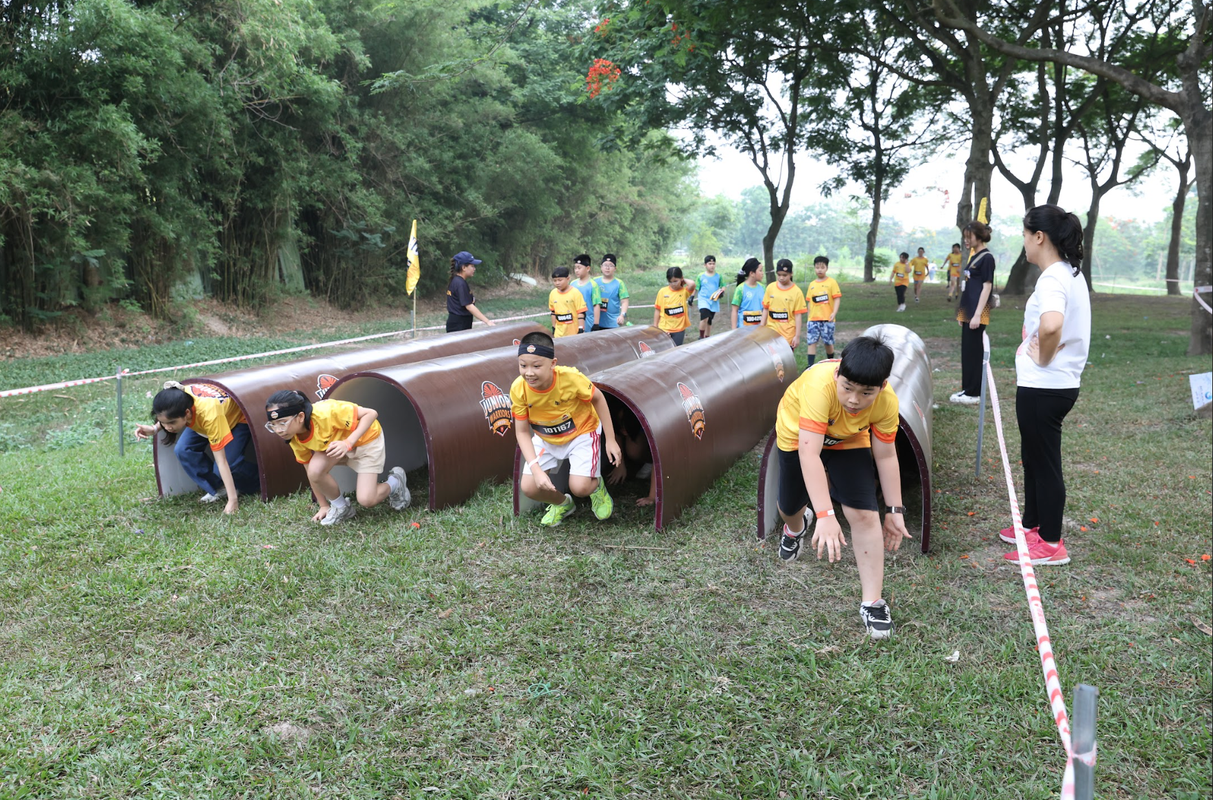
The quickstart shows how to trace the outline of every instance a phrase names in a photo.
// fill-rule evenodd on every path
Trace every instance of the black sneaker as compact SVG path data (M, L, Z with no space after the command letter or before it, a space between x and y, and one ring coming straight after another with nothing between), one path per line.
M893 631L893 624L889 607L883 599L870 605L862 604L860 611L861 617L870 637L875 640L889 638Z
M794 535L788 534L786 524L784 527L784 533L782 537L779 552L780 558L785 561L794 561L798 557L801 541L809 529L809 519L807 513L803 517L804 522L801 533Z

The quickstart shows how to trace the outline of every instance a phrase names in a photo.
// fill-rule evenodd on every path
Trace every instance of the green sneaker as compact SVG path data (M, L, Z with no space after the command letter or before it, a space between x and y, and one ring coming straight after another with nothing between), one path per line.
M605 479L599 478L598 486L595 491L591 493L590 498L593 512L598 520L605 520L609 518L613 511L613 501L605 487Z
M575 512L576 508L575 503L571 495L566 493L566 502L560 505L551 504L541 520L541 524L545 526L554 527L560 525L564 518Z

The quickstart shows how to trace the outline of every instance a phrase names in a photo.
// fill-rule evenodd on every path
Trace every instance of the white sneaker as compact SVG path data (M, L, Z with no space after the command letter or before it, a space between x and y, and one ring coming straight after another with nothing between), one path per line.
M652 463L646 463L639 468L636 474L636 478L639 480L643 480L647 479L651 476L653 469Z
M956 392L949 396L949 401L953 403L959 403L961 402L960 398L966 395L963 390L961 390Z
M200 503L205 503L207 504L214 503L227 498L227 494L226 487L222 487L214 493L205 493L199 500Z
M949 398L952 403L964 405L977 405L981 403L981 398L977 396L970 396L961 391L953 395Z
M321 521L321 525L327 526L331 526L346 519L352 518L357 514L356 509L353 503L348 501L340 505L334 504L330 505L329 511Z
M906 307L905 304L901 304L896 308L897 312L904 312Z
M389 472L390 476L394 476L398 479L400 486L398 490L394 489L390 492L388 500L392 509L399 511L408 507L411 502L411 493L407 486L405 471L400 467L395 467Z

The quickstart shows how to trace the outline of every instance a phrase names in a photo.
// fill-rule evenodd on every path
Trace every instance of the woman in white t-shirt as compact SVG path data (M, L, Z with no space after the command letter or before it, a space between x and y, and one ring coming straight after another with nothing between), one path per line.
M1078 398L1080 382L1090 347L1091 311L1088 286L1080 271L1083 254L1083 233L1078 217L1054 205L1041 205L1029 210L1024 219L1023 239L1027 260L1043 269L1025 309L1022 342L1016 353L1017 390L1016 403L1024 476L1024 501L1023 523L1033 565L1062 565L1071 561L1060 533L1066 496L1061 457L1062 422ZM1003 540L1014 544L1014 530L1008 527L999 534ZM1004 555L1008 561L1018 561L1018 552Z

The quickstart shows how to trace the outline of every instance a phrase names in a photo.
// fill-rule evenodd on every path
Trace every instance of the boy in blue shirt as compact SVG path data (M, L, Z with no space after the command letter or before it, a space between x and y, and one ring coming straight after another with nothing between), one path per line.
M707 255L704 259L705 272L700 274L696 281L696 293L698 298L699 318L699 339L710 337L712 323L715 315L720 310L719 301L722 294L722 276L716 272L716 260L714 255Z
M611 329L622 326L626 322L625 317L629 304L627 287L622 281L615 278L616 268L616 258L614 254L608 253L603 256L601 267L601 276L595 280L598 286L601 299L600 306L601 311L597 327L601 329Z
M579 318L579 333L586 333L599 328L599 319L601 311L601 297L597 283L591 277L591 260L589 254L581 254L574 259L574 273L576 278L571 285L582 293L584 298L587 311Z

